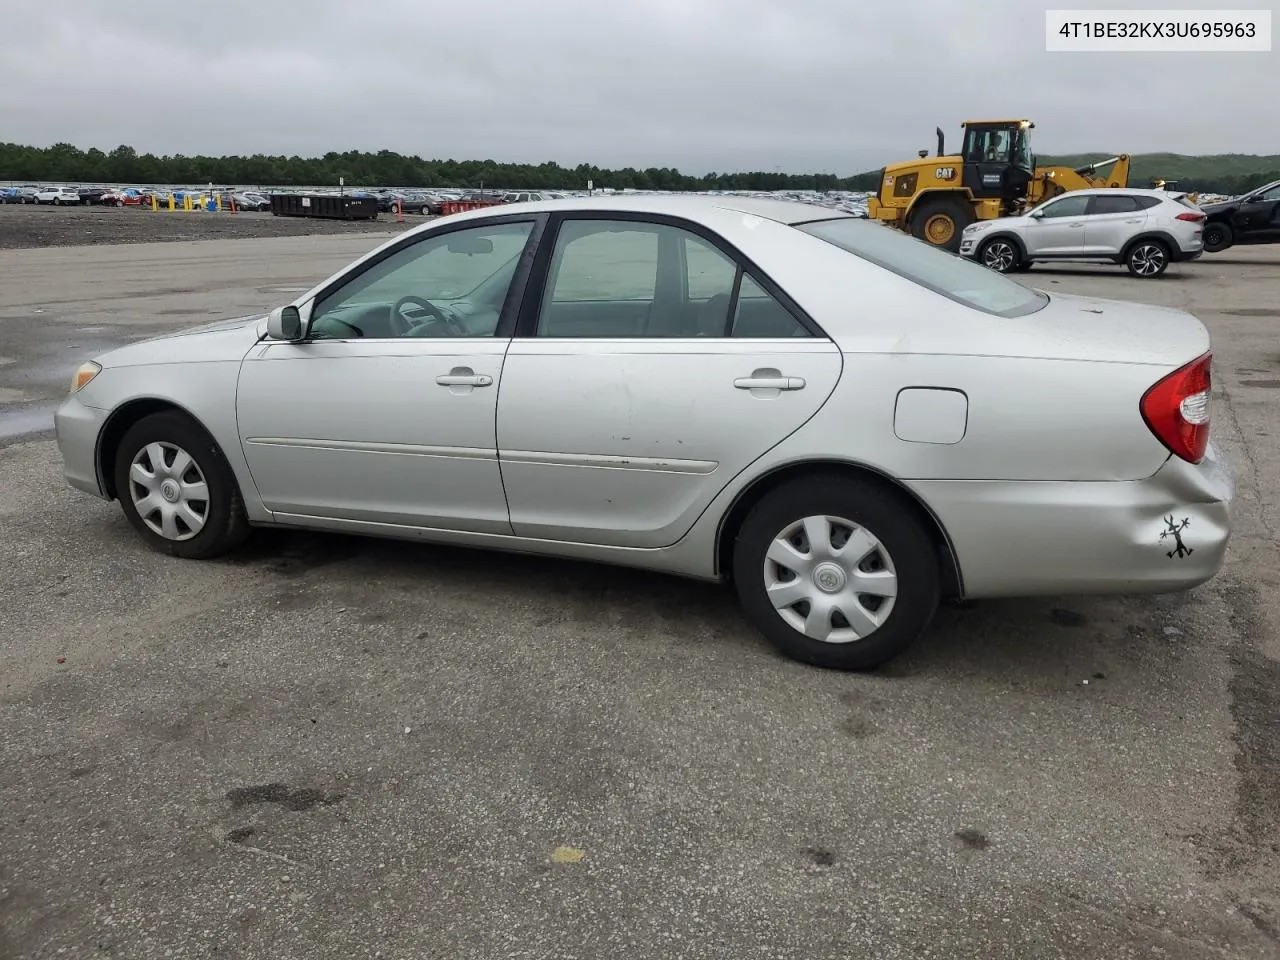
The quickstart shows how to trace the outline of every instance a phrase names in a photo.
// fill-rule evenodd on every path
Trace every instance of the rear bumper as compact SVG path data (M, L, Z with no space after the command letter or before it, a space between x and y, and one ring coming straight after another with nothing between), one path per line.
M1171 256L1171 260L1175 262L1183 262L1196 260L1203 255L1203 248L1189 251L1179 249L1172 252Z
M965 596L973 598L1079 594L1156 593L1187 590L1213 578L1222 568L1230 535L1230 503L1235 488L1228 465L1212 444L1204 462L1194 466L1172 456L1154 476L1140 481L1089 482L969 481L920 481L910 484L939 516L951 540L962 577Z
M71 485L81 491L103 499L108 499L102 487L96 464L98 439L109 412L85 404L73 394L55 412L54 420L56 440L64 465L64 476Z

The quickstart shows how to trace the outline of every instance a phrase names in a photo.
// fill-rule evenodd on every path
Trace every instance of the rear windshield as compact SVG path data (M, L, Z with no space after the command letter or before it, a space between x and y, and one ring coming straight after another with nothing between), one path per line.
M827 241L857 256L958 303L998 316L1017 317L1036 312L1048 303L1048 296L1029 289L1003 275L872 220L851 217L824 220L797 225L797 229Z

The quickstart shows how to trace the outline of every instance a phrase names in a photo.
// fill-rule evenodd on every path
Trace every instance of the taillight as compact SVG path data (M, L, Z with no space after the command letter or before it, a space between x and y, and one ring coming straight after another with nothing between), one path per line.
M1177 215L1176 219L1183 221L1198 222L1206 219L1206 214L1195 212L1185 212Z
M1198 463L1204 458L1210 431L1211 353L1207 353L1196 360L1170 373L1148 389L1142 398L1140 408L1143 418L1156 437L1174 454L1191 463Z

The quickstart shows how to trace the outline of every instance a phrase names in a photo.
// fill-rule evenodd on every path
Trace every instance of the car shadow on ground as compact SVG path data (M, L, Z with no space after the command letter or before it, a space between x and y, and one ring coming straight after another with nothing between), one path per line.
M355 612L384 586L393 591L415 582L429 583L435 595L483 593L495 604L514 608L554 607L557 621L589 625L620 618L636 623L651 622L666 632L686 634L682 643L726 647L746 658L764 655L781 659L742 615L732 587L629 568L496 551L336 534L259 529L247 545L218 563L261 569L268 579L289 579L304 596L310 584L326 586L315 598L332 597L337 582L352 582L355 592L343 592L344 601ZM1114 665L1166 656L1169 640L1164 624L1179 621L1178 608L1195 601L1191 593L1150 597L1065 597L971 602L943 601L926 635L903 655L873 672L883 678L962 676L1058 682L1066 675L1079 679L1103 674Z
M1077 266L1073 269L1065 269L1061 267L1042 267L1038 265L1018 276L1032 283L1037 276L1062 277L1083 276L1110 277L1120 280L1144 279L1133 277L1124 267L1106 266L1090 267L1086 265ZM1151 279L1158 282L1176 281L1181 282L1187 279L1188 275L1184 270L1180 270L1181 264L1174 264L1163 274Z

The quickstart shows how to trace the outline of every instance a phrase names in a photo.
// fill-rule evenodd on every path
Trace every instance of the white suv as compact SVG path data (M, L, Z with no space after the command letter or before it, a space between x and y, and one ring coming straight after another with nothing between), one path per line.
M52 204L56 205L73 204L78 204L82 202L79 193L69 188L59 187L43 189L37 192L35 196L37 204Z
M1083 261L1125 264L1132 275L1145 279L1162 275L1171 262L1191 260L1202 255L1205 214L1182 195L1155 189L1101 188L1069 192L1047 201L1025 215L981 221L964 228L959 253L1001 273L1026 270L1036 261Z

